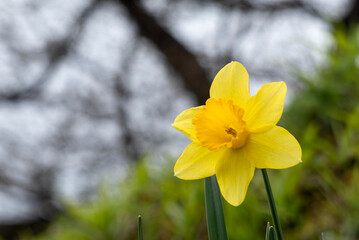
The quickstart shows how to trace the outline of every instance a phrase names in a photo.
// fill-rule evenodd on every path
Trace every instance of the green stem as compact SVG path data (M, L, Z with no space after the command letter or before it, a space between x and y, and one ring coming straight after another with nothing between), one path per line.
M261 169L265 186L268 199L271 213L274 226L275 230L277 234L278 240L284 240L284 239L280 223L277 211L276 206L271 188L271 187L266 169Z

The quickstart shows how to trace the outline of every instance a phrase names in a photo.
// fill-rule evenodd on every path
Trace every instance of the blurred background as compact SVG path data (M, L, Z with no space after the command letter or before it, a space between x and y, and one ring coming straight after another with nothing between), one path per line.
M0 234L3 239L110 239L137 239L137 215L142 214L145 239L207 239L203 190L203 180L185 181L172 177L175 160L190 141L170 126L178 114L188 108L203 104L208 97L210 84L216 74L224 65L233 60L241 62L249 71L252 96L265 83L273 81L285 81L288 86L285 111L279 125L286 127L300 141L303 151L303 163L291 169L269 172L286 239L359 239L359 78L359 0L314 1L298 0L265 1L261 0L132 0L13 0L0 2ZM250 186L245 203L236 208L223 201L229 239L264 239L266 223L271 220L261 177L257 172Z

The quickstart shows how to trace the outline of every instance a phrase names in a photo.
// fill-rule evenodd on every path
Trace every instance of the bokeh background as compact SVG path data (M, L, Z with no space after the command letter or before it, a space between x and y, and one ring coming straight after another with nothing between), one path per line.
M176 179L173 175L173 167L176 159L189 142L184 135L174 130L170 124L181 111L204 103L208 96L210 84L215 75L224 65L233 60L241 62L249 71L252 96L264 82L285 81L288 86L285 111L279 125L286 127L299 141L303 150L303 163L290 169L269 171L286 239L333 239L352 240L359 239L359 56L359 0L312 1L300 0L142 0L13 0L0 2L0 236L4 239L94 239L98 240L137 239L137 215L142 214L145 239L207 239L203 190L203 180L187 181ZM264 239L266 223L271 220L261 177L257 172L250 186L244 204L235 208L223 201L229 239Z

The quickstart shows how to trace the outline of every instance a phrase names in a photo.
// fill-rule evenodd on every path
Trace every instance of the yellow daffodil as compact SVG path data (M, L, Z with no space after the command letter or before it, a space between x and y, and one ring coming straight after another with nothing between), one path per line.
M182 179L190 180L203 178L216 175L221 192L226 201L235 206L240 205L244 200L248 186L254 174L255 168L266 168L281 169L293 166L301 162L301 147L295 138L285 129L276 125L282 115L285 95L287 90L285 82L274 82L263 85L254 96L250 96L248 81L249 77L245 68L239 62L231 62L219 71L214 80L210 89L210 96L205 105L188 109L181 113L175 120L173 127L186 134L193 142L188 145L176 163L174 170L175 176Z

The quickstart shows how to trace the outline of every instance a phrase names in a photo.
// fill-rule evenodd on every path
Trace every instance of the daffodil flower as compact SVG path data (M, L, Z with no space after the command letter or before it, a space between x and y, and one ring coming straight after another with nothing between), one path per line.
M287 90L285 82L274 82L263 85L254 96L250 96L248 81L249 77L245 68L239 62L231 62L218 72L210 88L210 96L205 105L188 109L181 113L175 120L173 127L187 135L193 142L188 145L176 163L174 169L175 176L182 179L189 180L205 178L216 174L220 190L225 200L236 207L244 201L249 183L253 177L255 168L265 169L263 168L281 169L293 166L301 162L301 147L295 138L285 129L276 125L282 115L285 95Z

